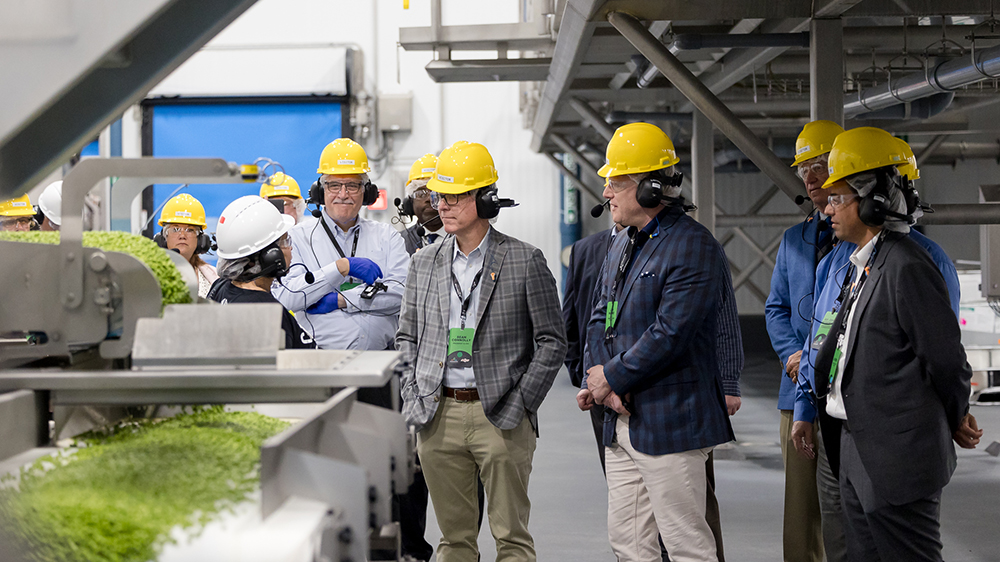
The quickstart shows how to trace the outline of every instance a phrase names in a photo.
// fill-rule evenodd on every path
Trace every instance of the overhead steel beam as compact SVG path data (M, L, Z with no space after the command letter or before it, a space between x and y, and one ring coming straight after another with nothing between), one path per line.
M609 22L627 38L703 113L708 117L717 128L731 140L790 198L805 194L804 187L783 161L776 157L758 137L745 125L661 43L646 30L639 21L629 15L617 12L608 15ZM811 205L804 202L798 207L804 212L811 211Z
M581 178L577 177L573 171L569 170L561 160L549 152L542 153L548 157L550 161L554 163L567 180L581 187L597 201L603 201L604 199L599 190Z
M430 51L440 44L446 44L453 50L480 51L497 51L503 42L507 50L530 51L540 51L552 48L553 43L549 34L539 35L537 24L532 22L521 23L453 26L425 27L399 27L399 44L407 51Z
M916 161L918 166L926 162L929 157L934 154L947 138L948 134L941 134L934 137L930 142L916 157Z
M844 116L844 107L842 98L843 86L843 21L839 19L812 19L810 26L810 120L828 120L843 126Z
M585 101L570 96L568 102L578 112L585 122L596 130L606 140L610 141L615 130Z
M556 118L557 108L568 90L590 44L597 23L588 21L596 6L600 4L602 0L578 0L567 2L559 27L559 32L553 54L553 59L532 128L533 134L530 148L537 152L541 150L550 126Z
M605 181L598 173L598 169L583 155L564 138L559 135L553 134L548 137L558 146L560 150L573 156L577 163L593 183L597 185L603 185ZM596 190L599 192L602 190Z
M147 92L253 4L256 0L174 0L136 30L126 43L111 53L119 56L119 63L100 65L90 70L54 98L23 127L0 145L0 198L8 198L24 193L66 162L104 128L145 96Z
M475 82L516 81L544 81L548 76L552 59L546 58L532 59L444 60L432 60L425 68L429 76L437 83Z

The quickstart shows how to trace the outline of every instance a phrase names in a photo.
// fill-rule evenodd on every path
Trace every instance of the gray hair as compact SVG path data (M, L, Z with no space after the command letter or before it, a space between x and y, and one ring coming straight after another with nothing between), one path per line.
M663 193L666 197L675 198L680 197L682 193L682 189L680 185L676 186L665 186L667 190ZM644 173L630 174L626 175L635 182L636 186L638 186L640 182L650 176L653 172L646 172ZM674 173L666 174L667 169L673 172L672 167L663 170L664 175L672 175Z
M858 193L861 198L866 197L875 188L877 181L877 171L873 170L852 175L846 179L849 186ZM888 210L905 216L907 209L906 202L902 191L894 186L890 186L888 192L890 200ZM890 217L888 217L883 225L886 230L895 231L907 234L910 230L910 226L906 221ZM897 174L895 167L891 167L889 172L890 178L894 178ZM913 214L914 221L922 215L922 211L919 210Z
M220 277L231 281L248 282L253 280L260 276L262 268L254 255L231 259L218 258L217 272Z

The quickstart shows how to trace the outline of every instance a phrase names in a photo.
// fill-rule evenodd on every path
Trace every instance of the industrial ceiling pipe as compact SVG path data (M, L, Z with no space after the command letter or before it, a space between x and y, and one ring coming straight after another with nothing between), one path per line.
M905 102L911 102L938 93L952 90L987 79L1000 78L1000 45L976 51L974 57L966 56L950 59L935 66L888 81L884 84L845 95L844 118L852 118L862 113L874 111Z
M905 102L874 111L857 115L854 119L877 120L885 119L894 120L919 119L927 119L941 113L950 106L955 96L955 92L942 92L910 102Z
M977 204L931 204L935 212L925 214L917 223L924 225L967 225L1000 224L1000 203L979 203Z
M781 160L696 77L633 16L619 12L611 12L607 17L609 22L679 90L690 100L695 107L709 118L715 126L741 150L783 191L792 199L800 195L805 196L804 186L785 162ZM804 213L812 210L812 204L804 200L799 206Z
M621 123L633 121L683 121L688 122L692 121L692 113L664 112L650 112L628 111L611 111L608 116L608 121L614 123Z
M810 43L809 31L799 33L762 33L740 34L702 34L688 33L675 35L673 45L680 50L687 50L727 48L792 47L809 48Z

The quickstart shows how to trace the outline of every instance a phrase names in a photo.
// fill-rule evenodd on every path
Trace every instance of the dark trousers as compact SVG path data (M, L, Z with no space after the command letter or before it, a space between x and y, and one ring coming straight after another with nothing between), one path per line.
M851 434L845 426L841 434L840 477L841 497L845 516L848 560L852 562L876 562L917 561L938 562L942 561L939 518L940 514L940 490L930 496L902 505L891 505L875 489L861 461Z

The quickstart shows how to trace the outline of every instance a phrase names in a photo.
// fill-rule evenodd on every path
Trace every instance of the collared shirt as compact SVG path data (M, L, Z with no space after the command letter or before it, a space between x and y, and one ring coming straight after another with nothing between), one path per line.
M836 368L836 372L832 387L829 393L827 401L827 413L832 417L847 421L847 415L842 392L842 381L847 358L846 351L849 347L849 340L854 317L861 307L855 302L849 312L845 329L845 338L840 348L841 353ZM855 269L855 274L851 284L857 284L880 236L875 236L869 242L852 253L850 260ZM858 296L864 287L856 287Z
M433 230L425 229L425 234L422 238L423 246L425 247L443 239L444 235L443 228L436 229L438 230Z
M478 247L467 255L462 253L456 240L454 246L452 271L461 286L463 297L468 297L476 275L483 270L485 262L485 253L488 247L489 230ZM452 388L475 388L476 384L473 366L465 368L457 368L445 367L443 385ZM450 281L450 295L449 328L461 328L462 324L461 317L462 302ZM475 328L479 298L483 281L482 276L479 283L472 292L466 315L465 328Z
M409 260L402 237L392 226L359 217L356 224L345 232L323 211L321 219L309 218L288 231L292 241L292 264L287 275L273 285L272 292L279 302L293 313L304 330L314 334L318 347L326 349L384 350L391 346L395 334ZM361 282L340 274L335 262L341 257L318 220L325 220L347 257L351 256L355 234L359 234L355 256L369 258L383 271L382 282L387 285L387 292L378 291L372 299L362 299L363 284L349 290L340 291L341 284L347 281ZM347 307L324 314L309 314L304 311L332 291L341 292L347 302ZM306 269L315 277L312 283L306 283Z

